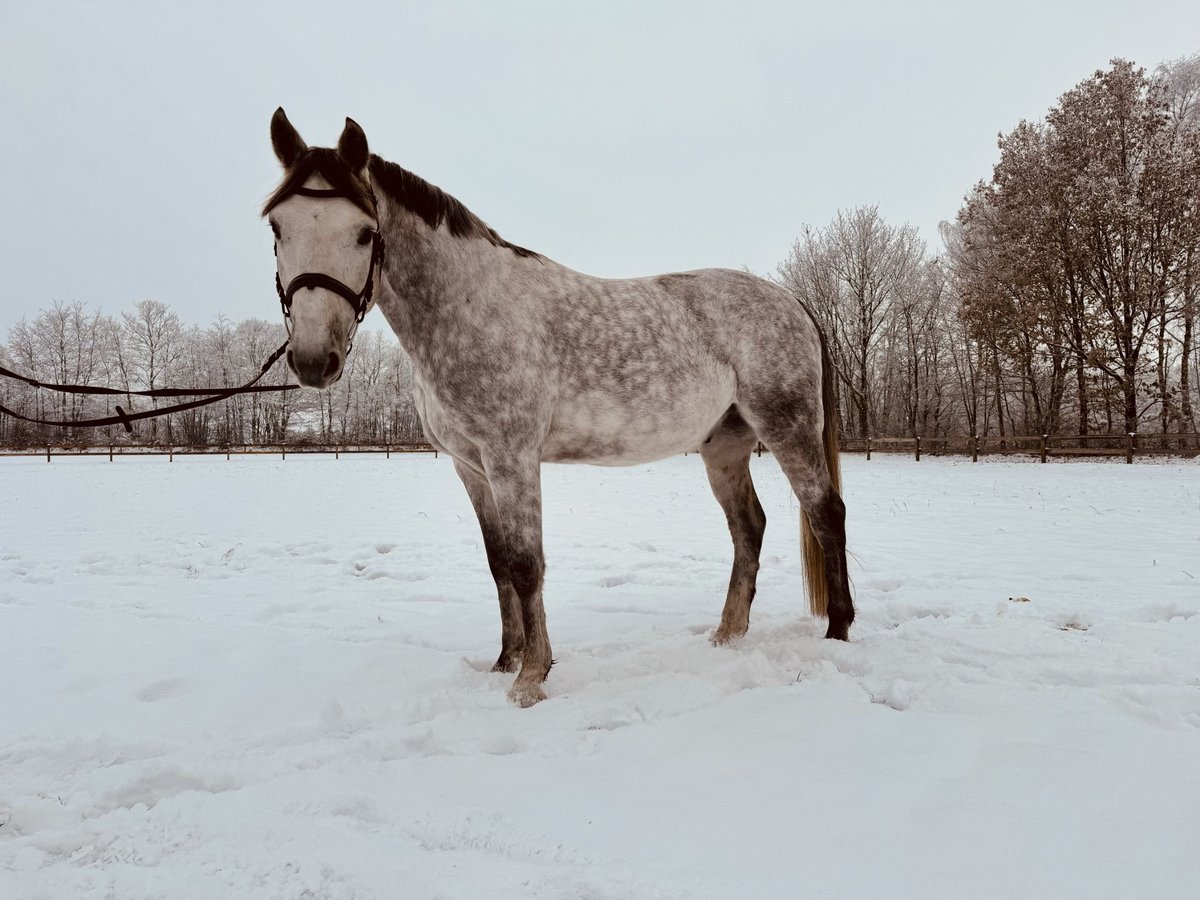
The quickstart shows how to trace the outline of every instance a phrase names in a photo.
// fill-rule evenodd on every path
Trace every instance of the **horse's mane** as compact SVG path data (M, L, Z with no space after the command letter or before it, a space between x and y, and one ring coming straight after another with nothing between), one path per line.
M444 223L453 236L465 238L480 238L500 247L508 248L520 257L539 257L537 253L506 241L457 199L404 168L372 154L370 158L369 169L374 182L389 198L421 218L434 230Z
M444 224L453 236L463 238L480 238L496 246L507 248L519 256L538 258L539 254L505 240L457 199L404 168L372 154L369 160L369 171L374 184L388 198L419 217L433 230ZM266 215L277 205L292 195L314 175L319 175L344 196L374 218L378 216L376 199L371 186L349 169L334 149L327 148L309 148L303 152L265 203L261 214Z

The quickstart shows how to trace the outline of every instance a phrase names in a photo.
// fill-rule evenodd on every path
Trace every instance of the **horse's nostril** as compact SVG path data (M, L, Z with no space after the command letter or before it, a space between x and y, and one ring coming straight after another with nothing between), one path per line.
M329 360L324 373L325 377L330 377L336 373L340 365L341 361L339 354L335 352L331 352L329 355Z

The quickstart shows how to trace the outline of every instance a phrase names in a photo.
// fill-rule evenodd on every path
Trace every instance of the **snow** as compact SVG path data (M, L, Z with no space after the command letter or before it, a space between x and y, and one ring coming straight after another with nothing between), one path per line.
M1195 897L1200 877L1200 472L1195 462L1113 465L844 457L858 617L849 644L823 641L802 600L796 505L770 456L752 462L769 523L750 634L727 647L712 647L732 554L723 519L694 454L635 469L545 467L548 619L556 660L542 705L519 711L504 700L509 677L487 672L499 648L498 613L477 527L448 459L428 456L17 460L0 461L0 898L724 898Z

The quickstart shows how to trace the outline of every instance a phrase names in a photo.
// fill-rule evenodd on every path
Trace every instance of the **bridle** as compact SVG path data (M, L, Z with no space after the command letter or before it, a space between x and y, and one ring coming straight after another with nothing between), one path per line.
M372 234L372 244L371 257L364 285L360 291L356 291L337 279L324 273L304 272L291 279L285 291L277 270L275 282L289 338L291 334L291 311L292 299L296 292L304 288L324 288L337 294L349 303L355 314L355 320L350 332L346 354L352 349L354 334L371 307L376 272L382 268L384 256L384 241L377 224ZM293 192L302 196L326 199L347 196L337 189L327 189L300 187Z

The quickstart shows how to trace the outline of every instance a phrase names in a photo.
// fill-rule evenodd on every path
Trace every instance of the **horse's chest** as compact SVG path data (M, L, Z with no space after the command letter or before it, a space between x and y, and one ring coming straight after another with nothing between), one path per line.
M460 428L456 427L455 418L440 401L436 394L422 378L414 373L413 388L413 396L414 404L426 435L431 444L441 451L456 455L469 448L459 446L463 441Z
M550 414L544 395L522 385L504 385L496 378L481 377L467 390L456 389L456 384L442 384L414 373L414 403L430 442L459 459L475 459L480 448L501 441L519 443L536 435Z

